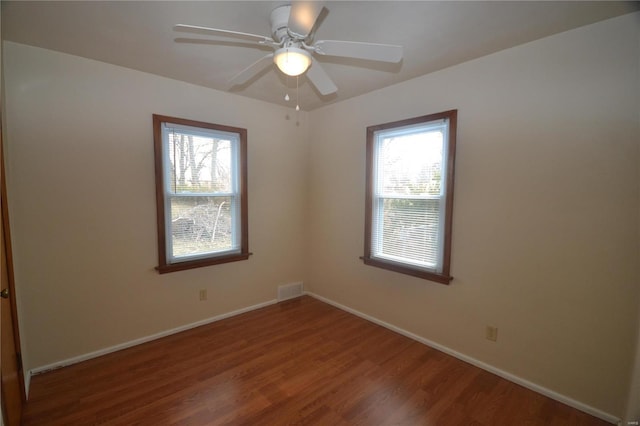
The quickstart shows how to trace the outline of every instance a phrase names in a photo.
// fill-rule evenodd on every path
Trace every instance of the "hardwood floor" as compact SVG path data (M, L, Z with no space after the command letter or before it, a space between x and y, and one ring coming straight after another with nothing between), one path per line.
M210 425L227 424L250 425L461 425L603 425L607 423L493 375L445 354L309 297L302 297L214 323L68 367L32 377L30 397L24 412L24 425Z

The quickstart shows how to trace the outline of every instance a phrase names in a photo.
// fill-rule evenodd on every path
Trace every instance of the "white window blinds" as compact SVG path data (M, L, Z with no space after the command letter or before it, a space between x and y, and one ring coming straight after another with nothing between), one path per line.
M444 225L446 187L446 163L448 120L437 120L399 128L380 130L374 133L374 154L372 208L371 257L407 264L436 273L442 273Z

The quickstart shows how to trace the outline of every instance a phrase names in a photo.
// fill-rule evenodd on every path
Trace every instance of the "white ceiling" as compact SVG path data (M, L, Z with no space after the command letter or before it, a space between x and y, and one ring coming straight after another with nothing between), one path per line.
M310 110L526 42L640 9L640 2L590 1L499 2L373 1L327 1L314 39L344 40L403 45L405 59L399 64L382 64L374 62L324 57L317 58L338 87L338 93L326 97L320 96L304 77L300 77L300 105L303 110ZM270 51L233 40L190 35L173 31L173 25L180 23L232 30L270 36L269 16L272 9L288 2L276 1L142 1L138 2L120 1L24 2L1 1L2 39L64 52L221 90L229 90L227 82L232 76ZM241 95L283 105L292 105L284 101L286 84L295 89L295 78L286 79L274 66L244 85L230 90ZM187 43L179 39L198 39L199 43Z

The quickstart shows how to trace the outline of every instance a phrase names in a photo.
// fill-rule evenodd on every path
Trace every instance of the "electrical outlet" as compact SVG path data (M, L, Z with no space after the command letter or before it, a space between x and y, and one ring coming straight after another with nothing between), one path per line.
M498 332L498 327L488 326L486 328L486 339L495 342L497 342Z
M200 301L204 301L207 300L207 290L205 289L201 289L199 292L199 299Z

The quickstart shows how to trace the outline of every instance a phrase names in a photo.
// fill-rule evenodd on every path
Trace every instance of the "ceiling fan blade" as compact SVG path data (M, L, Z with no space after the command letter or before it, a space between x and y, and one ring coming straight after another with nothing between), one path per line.
M306 38L310 33L314 26L324 6L324 2L320 1L293 1L291 7L288 25L289 31L294 34L302 38Z
M315 52L322 55L331 56L346 57L384 62L397 63L401 61L403 56L403 46L370 43L330 40L321 40L314 43Z
M252 64L237 74L229 80L230 86L241 85L245 83L265 69L269 66L273 64L273 58L274 54L270 53Z
M312 64L306 73L306 75L310 82L314 85L321 95L328 95L337 92L337 88L336 86L317 61L312 57Z
M269 37L247 33L218 29L196 26L190 25L178 24L174 26L174 30L177 31L209 35L236 38L259 42L268 42L273 43L273 39Z

